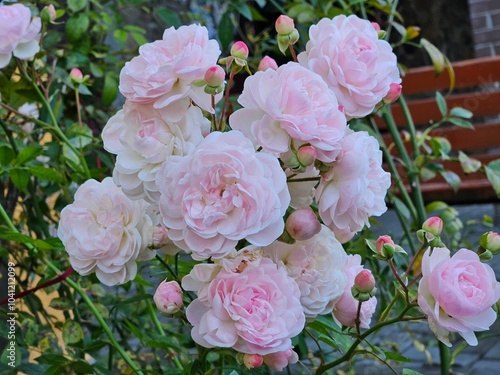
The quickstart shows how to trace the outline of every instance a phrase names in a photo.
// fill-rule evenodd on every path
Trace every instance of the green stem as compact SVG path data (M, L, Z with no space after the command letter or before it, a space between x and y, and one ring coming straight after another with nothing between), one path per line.
M449 375L450 373L450 365L451 361L450 350L445 344L440 341L439 343L440 363L441 371L441 375Z

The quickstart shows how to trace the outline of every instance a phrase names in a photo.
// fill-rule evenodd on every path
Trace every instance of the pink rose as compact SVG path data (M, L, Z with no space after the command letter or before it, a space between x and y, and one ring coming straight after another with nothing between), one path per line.
M239 241L244 238L254 245L263 246L268 245L282 234L284 226L283 217L290 202L290 197L286 183L286 177L277 159L268 153L256 153L251 142L239 131L231 131L226 133L214 132L209 134L196 148L192 154L183 157L171 156L159 169L156 182L161 194L160 209L164 225L169 229L168 235L177 246L186 251L192 251L192 257L197 260L207 259L211 257L220 258L231 252Z
M285 269L276 265L271 259L263 258L257 264L250 262L238 272L227 271L223 268L209 284L207 298L203 300L196 299L187 307L186 314L188 320L193 326L191 334L195 342L204 347L219 347L232 348L241 353L266 355L287 350L291 347L291 338L299 334L303 329L305 322L304 314L299 300L300 292L294 280L288 276Z
M418 303L423 312L428 316L429 326L439 340L450 347L449 332L458 332L466 341L470 345L474 346L478 344L474 331L486 331L496 320L497 314L491 307L500 299L500 283L496 280L495 273L489 265L480 262L478 255L474 252L467 249L461 249L450 258L450 251L446 248L434 248L432 254L428 248L422 259L422 278L419 285L418 294Z
M290 148L290 143L292 139L297 150L301 144L310 143L316 150L318 159L325 162L333 162L340 151L340 143L347 128L345 116L338 109L337 99L320 76L302 67L298 64L292 62L280 67L276 70L270 69L259 71L245 80L243 91L238 100L243 107L232 114L229 119L229 123L232 129L240 130L257 144L263 147L267 151L277 154L287 152Z
M87 181L79 187L76 193L74 202L62 210L57 234L65 246L72 267L83 276L95 272L98 279L103 283L109 286L124 283L135 278L137 271L136 260L147 260L153 258L155 253L147 248L149 241L148 236L152 222L150 218L146 213L147 203L143 201L131 201L114 183L110 176L101 182L92 179Z
M321 230L316 236L304 241L298 241L292 245L277 241L264 249L266 255L276 262L285 266L289 276L295 280L300 290L300 298L307 320L313 320L316 316L331 313L334 305L343 293L347 281L343 269L347 261L347 255L340 243L326 226L322 225Z
M272 369L276 371L281 371L287 366L298 362L298 356L296 352L291 347L284 351L270 354L263 356L264 363Z
M17 58L24 60L32 58L40 50L39 43L41 27L41 21L38 16L32 19L30 9L22 4L15 4L11 5L0 5L0 69L8 65L13 54Z
M192 152L197 144L203 139L202 132L209 129L208 121L199 108L194 106L178 108L178 111L155 110L152 106L129 103L125 103L124 108L110 118L103 130L102 135L104 147L107 151L117 155L113 176L116 184L122 188L126 195L133 199L145 199L151 203L156 203L160 197L155 181L157 172L163 162L173 155L183 156Z
M162 281L157 288L153 297L155 303L159 311L165 314L174 314L178 312L183 306L183 298L182 291L179 284L175 281Z
M392 83L401 83L396 57L389 43L378 38L377 32L371 23L354 15L348 16L340 15L330 19L323 19L309 29L309 40L306 45L306 51L299 54L298 59L300 64L317 73L324 78L330 88L335 92L339 104L345 108L345 113L348 118L364 117L372 112L377 104L388 94Z
M154 103L154 108L161 108L166 107L177 101L191 98L197 105L206 110L213 112L210 95L204 93L202 87L193 86L192 83L197 80L202 80L207 69L216 64L220 54L220 50L217 41L208 39L208 30L203 26L192 25L188 26L181 26L177 30L172 27L164 31L162 40L146 44L139 48L139 56L134 57L131 61L126 63L120 74L120 92L130 101L138 103Z
M323 221L336 235L342 243L346 242L365 226L369 226L369 217L382 215L387 209L384 198L391 183L391 175L382 169L382 156L377 140L366 133L349 131L341 145L342 151L336 162L331 165L331 169L323 176L317 188L315 197L318 204L319 214Z
M360 255L356 254L357 255L348 255L347 262L343 270L347 279L347 282L343 293L341 297L335 305L333 312L334 319L337 323L345 326L354 327L359 302L353 297L351 289L354 285L355 278L363 269ZM376 297L371 297L369 300L362 303L360 314L360 328L369 328L372 316L376 309L377 301Z

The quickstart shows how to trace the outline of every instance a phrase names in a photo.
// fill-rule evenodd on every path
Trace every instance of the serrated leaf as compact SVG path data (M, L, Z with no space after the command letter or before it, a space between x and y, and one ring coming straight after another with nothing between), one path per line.
M441 171L440 173L448 184L449 184L456 193L460 187L461 181L459 176L455 173L451 171Z
M63 180L63 176L62 175L58 170L41 166L29 166L29 172L35 177L44 180L58 183L62 181Z
M19 168L15 168L15 169L10 170L9 174L12 181L16 188L21 191L25 191L29 182L29 180L30 176L27 170Z
M497 195L500 196L500 171L498 170L492 169L489 165L485 167L485 170L486 176L492 185Z
M446 101L443 96L440 92L436 92L436 101L440 112L443 117L445 117L447 114L447 105Z
M464 128L470 129L474 129L474 128L473 124L469 121L465 119L457 117L449 117L447 120L451 123L457 126Z
M10 164L13 159L14 159L15 155L13 151L10 146L5 145L1 145L3 146L0 146L0 166L6 166Z
M390 360L394 360L400 362L412 362L410 359L400 354L388 351L384 351L384 352L386 359Z
M69 9L74 12L77 12L83 9L87 6L87 0L68 0L67 4Z
M15 159L13 164L17 166L23 165L24 164L29 161L34 159L41 154L43 150L41 147L37 146L27 146L21 150Z
M68 38L71 42L77 41L87 32L90 23L88 15L84 13L79 13L70 17L66 23L65 31Z
M472 173L477 171L481 168L482 164L479 160L471 158L463 152L459 150L459 154L458 158L462 167L463 171L466 173Z
M64 323L62 330L62 334L63 340L66 345L74 345L80 343L83 339L83 332L82 328L78 322L71 320L69 320Z
M473 113L472 112L465 109L466 108L458 107L453 107L450 111L450 115L466 119L469 119L473 117Z
M441 74L444 69L445 65L445 60L444 56L438 48L436 47L426 39L425 38L421 38L420 43L421 46L425 49L432 61L436 75L437 75Z

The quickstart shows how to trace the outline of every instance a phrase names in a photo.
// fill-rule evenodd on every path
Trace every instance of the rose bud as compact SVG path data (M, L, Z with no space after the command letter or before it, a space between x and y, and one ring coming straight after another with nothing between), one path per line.
M263 363L263 358L261 355L257 354L244 354L243 359L243 364L244 364L246 368L251 369L260 367Z
M321 225L316 215L311 208L303 208L295 211L287 218L285 226L286 230L290 236L294 239L298 241L303 241L308 239L319 233L321 229Z
M49 4L42 9L41 16L43 20L47 22L51 22L55 20L57 15L56 16L56 11L53 5L51 4Z
M264 56L261 60L258 66L258 70L261 71L266 71L264 70L270 69L277 70L278 68L278 66L275 60L272 58L268 56Z
M485 249L489 250L493 255L500 253L500 236L497 232L493 232L491 231L482 235L479 241L480 245Z
M380 25L376 22L371 22L372 25L377 32L380 31L381 31L381 29Z
M298 149L297 156L298 160L301 165L306 167L311 165L315 162L317 157L317 153L316 149L312 146L303 146Z
M217 65L214 65L206 70L204 77L204 79L208 86L217 87L224 83L225 77L225 72L223 68Z
M383 235L379 237L378 238L375 243L376 250L378 254L386 258L390 258L394 255L395 249L395 244L391 237L387 235Z
M158 287L153 297L155 303L159 311L165 314L174 314L181 310L183 304L182 291L179 284L175 281L163 281Z
M83 75L80 69L76 68L72 68L69 74L69 76L70 78L73 83L82 83L83 81Z
M402 86L399 84L395 83L391 83L389 91L385 97L383 98L384 103L389 104L394 102L398 99L401 94L402 90Z
M231 48L230 53L232 57L239 58L244 60L248 57L249 53L249 50L247 46L244 42L240 41L238 41L233 44Z
M361 270L356 276L354 280L354 285L360 292L365 293L370 293L374 288L376 283L373 275L370 270L366 269Z
M423 223L422 228L422 229L431 234L434 236L439 236L442 231L443 227L443 222L441 218L434 216L429 218Z
M294 29L294 20L291 18L285 15L280 15L277 19L275 23L275 27L276 31L279 35L287 35L291 33Z

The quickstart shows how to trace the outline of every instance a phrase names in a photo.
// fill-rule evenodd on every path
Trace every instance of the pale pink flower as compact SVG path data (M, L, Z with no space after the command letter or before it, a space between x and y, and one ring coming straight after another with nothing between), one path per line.
M245 80L243 91L237 101L244 107L236 111L229 117L229 123L232 129L240 130L256 144L263 147L266 151L276 154L284 153L289 151L292 139L296 148L305 143L309 143L316 148L318 159L325 162L333 162L340 151L340 143L347 128L345 116L338 109L337 99L320 76L302 67L296 63L291 62L281 66L276 70L270 69L259 71Z
M251 261L239 272L233 272L222 269L210 283L207 292L207 299L196 299L187 307L186 314L188 320L193 326L191 333L193 339L200 345L207 348L216 347L233 348L240 353L266 355L287 350L291 345L291 338L302 332L305 322L303 310L299 300L300 292L294 280L288 276L285 269L276 265L271 259L262 258L257 266Z
M342 151L336 162L332 164L330 170L323 176L316 190L316 201L318 202L319 214L325 224L331 228L341 242L346 242L365 226L369 226L369 217L382 215L387 209L384 198L391 183L390 174L382 170L382 156L377 140L366 132L356 132L350 131L341 144Z
M278 70L278 66L275 60L267 55L263 57L259 63L258 68L259 71L264 71L268 69Z
M192 251L192 257L197 260L206 259L212 257L219 258L231 252L239 241L244 238L254 245L261 246L268 245L282 234L284 227L283 216L290 202L290 197L286 183L286 177L277 159L268 153L256 153L252 144L241 132L231 131L226 133L214 132L209 134L196 148L192 154L182 157L172 156L163 164L158 172L156 182L161 194L160 209L164 225L169 229L168 234L175 244L185 251Z
M264 363L272 369L276 371L281 371L290 364L298 363L298 356L291 346L287 350L279 352L266 355L263 357Z
M156 109L166 107L177 101L190 98L203 109L213 112L211 104L211 96L203 92L203 88L191 85L194 81L202 80L207 69L216 64L220 54L220 50L217 41L208 39L208 31L204 26L194 25L180 26L177 30L172 27L166 30L163 35L163 39L139 47L139 55L126 63L120 74L120 92L130 101L138 103L152 103Z
M290 214L287 219L285 224L285 228L289 235L294 239L298 241L304 241L309 239L320 232L321 228L321 225L315 213L310 207L299 209Z
M25 60L32 58L40 49L39 43L41 27L41 21L39 17L32 18L30 9L22 4L13 4L11 5L0 5L0 70L8 65L11 59L12 55L20 59Z
M152 223L151 219L146 213L148 204L144 201L131 201L114 183L109 176L101 182L91 179L80 186L75 194L74 202L62 209L58 230L58 235L64 245L69 255L69 260L73 268L82 275L87 275L95 272L98 279L104 284L110 286L124 283L135 278L137 271L136 260L145 260L153 258L155 253L147 248L149 240L145 237Z
M306 45L306 50L298 55L299 63L322 76L330 88L335 92L339 104L343 106L348 119L366 116L372 112L377 104L388 94L392 83L401 83L396 57L389 43L378 38L378 33L370 22L353 15L348 16L340 15L330 19L325 18L310 27L309 32L310 39Z
M363 270L363 266L361 264L361 258L359 254L349 255L343 270L347 280L343 294L335 305L333 312L333 319L340 325L354 327L359 301L354 298L351 290L354 285L355 277ZM369 328L372 316L376 309L377 301L376 297L371 297L369 300L362 303L360 314L360 328Z
M276 262L285 266L289 275L296 281L300 290L300 300L306 316L310 320L319 315L331 313L334 305L343 293L347 282L343 269L347 261L347 256L341 244L327 227L323 225L319 233L306 241L298 241L291 245L277 241L264 249L266 255Z
M153 299L159 311L165 314L174 314L181 310L183 306L183 298L182 291L179 284L175 281L167 281L165 280L160 283L155 292Z
M422 278L419 285L418 294L418 303L423 312L428 316L429 326L439 340L450 347L449 332L457 332L465 339L468 344L474 346L478 344L474 331L486 331L496 320L497 314L491 307L500 299L500 283L496 280L495 273L489 265L482 263L476 253L467 249L461 249L450 258L450 251L446 248L434 248L432 254L428 248L423 257L422 264Z
M143 198L152 203L158 202L159 194L155 181L157 172L163 162L173 155L183 156L192 152L196 146L203 138L202 132L209 128L209 122L198 107L192 106L173 111L155 110L152 106L129 103L125 103L123 109L110 118L103 130L102 135L104 147L107 151L117 155L113 176L116 184L132 199L139 199Z

